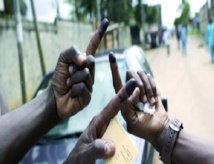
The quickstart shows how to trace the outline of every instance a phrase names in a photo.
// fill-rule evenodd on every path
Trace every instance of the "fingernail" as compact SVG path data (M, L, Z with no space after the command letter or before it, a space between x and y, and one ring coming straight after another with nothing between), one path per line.
M66 81L67 86L69 86L70 80L70 79L69 77Z
M143 102L147 102L147 98L145 94L143 97Z
M105 32L109 24L109 23L108 19L104 18L106 19L103 19L98 30L99 35L100 39L101 39Z
M81 64L86 62L86 56L82 55L81 56L80 54L78 58Z
M104 145L105 154L108 155L115 153L114 152L114 144L110 142L106 142L105 147Z
M73 66L69 66L69 74L72 75L73 73Z
M158 97L154 98L156 99L156 102L158 102Z
M111 63L115 63L116 61L116 59L112 51L111 53L110 51L109 56L109 60Z
M137 85L137 84L136 80L132 78L132 79L128 81L126 87L126 91L129 97L131 94L132 94L135 89Z
M151 105L152 105L156 102L153 96L151 99Z

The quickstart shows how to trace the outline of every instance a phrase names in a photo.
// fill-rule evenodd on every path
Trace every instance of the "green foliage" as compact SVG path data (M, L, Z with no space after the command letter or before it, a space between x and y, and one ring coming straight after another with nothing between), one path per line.
M195 15L195 17L199 17L200 13L199 15L199 12L196 12Z
M124 22L128 25L129 21L133 15L132 4L132 0L116 0L118 1L112 0L100 0L100 13L102 20L104 17L107 18L113 22ZM84 21L91 20L89 21L96 19L97 21L97 11L96 0L67 0L67 2L71 3L74 7L75 5L75 13L71 13L74 14L77 20L78 21Z
M112 0L101 0L101 16L102 18L106 17L110 20L114 22L124 22L125 24L129 24L130 19L133 17L133 11L132 4L132 0L116 0L118 1Z
M74 7L75 5L75 10L73 14L75 15L77 21L85 21L88 16L90 16L90 19L94 19L92 18L95 17L96 13L96 0L67 0L67 2L71 3Z
M4 2L5 10L0 12L0 16L10 16L14 15L14 9L13 0L4 0ZM20 11L22 16L25 16L27 12L27 6L25 2L25 0L20 0Z
M100 11L101 19L106 18L107 18L113 22L118 23L122 22L126 24L126 25L130 25L131 20L135 20L135 22L139 25L141 25L141 9L140 0L139 1L138 6L137 4L134 8L132 5L133 0L100 0ZM67 0L67 2L71 3L75 8L74 12L72 14L72 18L77 18L73 20L82 21L89 21L97 19L97 7L96 0ZM158 7L157 6L153 6L143 5L145 23L151 24L156 23L160 20L160 12Z
M150 25L155 23L159 23L158 22L160 19L160 11L158 7L159 6L153 6L143 5L144 16L143 20L144 18L145 23L146 23ZM139 3L135 8L135 9L134 13L137 24L141 26L142 25L141 10L141 6Z

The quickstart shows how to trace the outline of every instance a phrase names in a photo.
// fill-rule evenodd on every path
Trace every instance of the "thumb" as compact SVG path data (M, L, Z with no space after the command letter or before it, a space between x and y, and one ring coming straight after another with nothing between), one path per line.
M89 151L91 155L94 155L95 159L105 159L113 156L115 152L115 146L113 142L109 140L99 139L94 140L89 146L90 151L89 149Z

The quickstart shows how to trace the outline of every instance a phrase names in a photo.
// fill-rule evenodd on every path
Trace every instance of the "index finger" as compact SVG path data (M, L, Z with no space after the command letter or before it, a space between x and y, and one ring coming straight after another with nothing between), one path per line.
M109 23L108 19L105 18L101 23L100 25L91 39L88 46L86 50L86 54L88 55L92 55L94 56L97 49L106 30L109 24Z
M123 104L132 94L135 89L137 85L136 81L133 79L132 79L128 81L125 86L123 86L113 99L112 99L98 116L99 119L97 120L100 120L98 124L98 129L100 129L100 136L102 136L106 129L108 125L112 118L116 116Z
M119 72L117 62L115 57L113 53L111 52L110 51L109 58L111 71L112 75L113 84L116 94L123 86L122 82Z

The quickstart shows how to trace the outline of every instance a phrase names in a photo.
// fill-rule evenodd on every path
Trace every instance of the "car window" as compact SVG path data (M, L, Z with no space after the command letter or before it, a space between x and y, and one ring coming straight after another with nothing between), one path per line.
M114 89L112 83L112 77L110 68L108 60L103 61L101 59L100 62L96 62L95 71L95 82L93 86L93 89L92 98L90 103L85 109L74 116L54 127L47 135L47 136L58 135L66 135L81 132L84 130L94 116L100 112L107 104L112 98L115 94ZM124 84L127 67L124 59L122 60L118 60L118 67ZM120 114L119 113L118 117L121 122L124 123L124 121Z
M134 47L127 49L124 53L126 57L126 61L129 68L130 69L134 70L135 71L143 70L144 71L151 74L153 76L152 72L147 61L143 51L142 49L136 46L132 46Z

